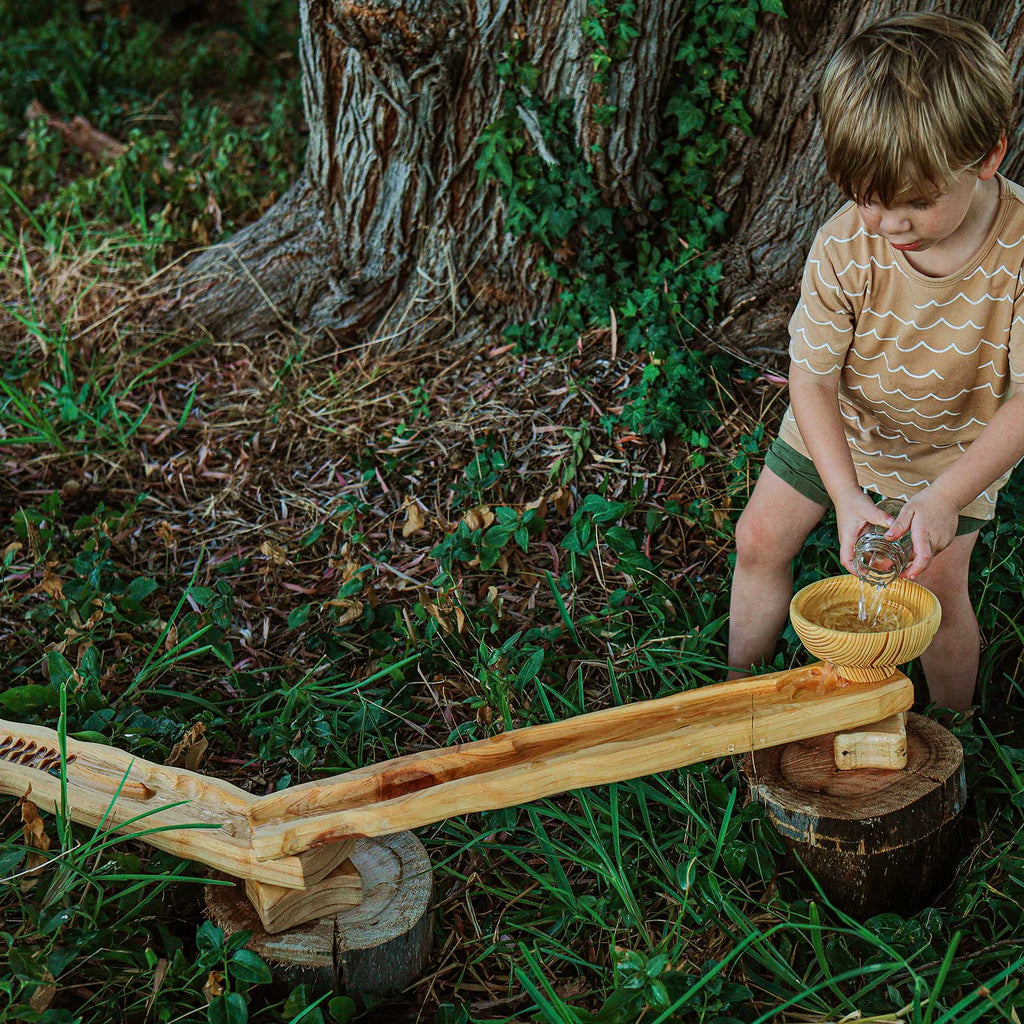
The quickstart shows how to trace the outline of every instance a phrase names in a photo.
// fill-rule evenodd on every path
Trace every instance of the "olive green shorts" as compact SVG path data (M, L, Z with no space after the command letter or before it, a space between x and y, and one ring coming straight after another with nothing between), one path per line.
M776 438L765 455L765 466L805 497L827 508L832 508L832 502L811 459L804 456L780 438ZM956 536L962 536L979 530L989 521L965 516L959 516Z

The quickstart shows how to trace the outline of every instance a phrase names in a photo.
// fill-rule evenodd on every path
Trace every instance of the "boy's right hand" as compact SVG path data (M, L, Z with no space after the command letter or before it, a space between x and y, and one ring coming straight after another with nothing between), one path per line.
M850 490L834 501L840 546L840 561L849 572L854 573L853 553L856 540L867 524L875 524L888 527L894 523L894 518L886 513L863 491L858 487Z

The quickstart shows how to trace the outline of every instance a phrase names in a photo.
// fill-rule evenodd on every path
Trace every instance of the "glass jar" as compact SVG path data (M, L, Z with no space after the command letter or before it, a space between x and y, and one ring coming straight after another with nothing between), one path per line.
M860 579L877 587L886 586L899 576L912 561L914 555L909 531L896 539L886 539L884 535L889 528L883 525L868 524L857 538L854 549L854 572ZM895 519L906 503L899 499L885 498L877 506Z

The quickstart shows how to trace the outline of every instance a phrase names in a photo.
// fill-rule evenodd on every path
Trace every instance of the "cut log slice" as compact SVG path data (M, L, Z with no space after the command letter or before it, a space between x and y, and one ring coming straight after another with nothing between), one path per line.
M361 999L378 999L400 992L420 976L428 963L432 940L429 910L432 889L429 859L422 845L410 831L379 838L357 840L350 859L363 880L362 901L331 916L301 924L274 935L265 930L241 883L233 886L206 886L206 904L212 920L229 934L242 930L252 931L249 947L296 982L306 981L329 986Z
M362 901L362 880L357 869L350 859L346 860L324 879L304 890L295 890L249 880L244 881L246 894L259 916L264 929L270 934L325 917L330 917Z
M911 713L907 721L907 767L899 770L869 768L840 771L834 762L834 733L749 754L743 764L752 798L762 804L790 851L790 865L799 871L798 859L811 871L830 900L842 909L862 919L881 912L912 913L922 907L951 880L959 850L959 818L967 797L962 752L959 741L936 722Z

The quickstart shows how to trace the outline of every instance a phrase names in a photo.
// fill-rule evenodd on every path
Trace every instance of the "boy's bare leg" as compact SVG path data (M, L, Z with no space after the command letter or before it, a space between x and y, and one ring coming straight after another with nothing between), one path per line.
M935 557L916 580L937 595L942 608L941 624L931 643L920 659L927 681L930 699L940 706L957 711L966 710L972 705L979 664L980 636L977 620L968 593L968 575L971 555L978 533L957 536L952 543Z
M752 669L771 656L786 621L793 588L792 559L797 555L810 531L824 515L826 508L805 497L766 467L760 475L750 499L736 526L736 565L731 589L728 662L730 666L729 679L749 675Z

